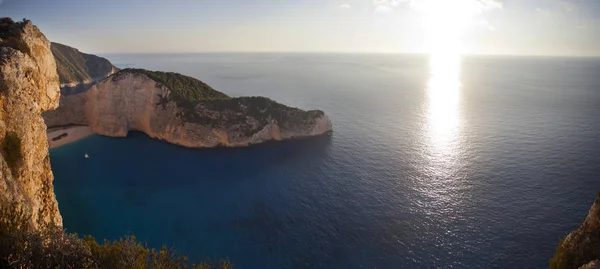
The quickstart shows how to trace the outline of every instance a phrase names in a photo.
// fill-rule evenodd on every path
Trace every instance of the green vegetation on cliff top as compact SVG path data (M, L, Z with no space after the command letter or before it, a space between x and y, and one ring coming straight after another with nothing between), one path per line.
M237 124L246 125L247 117L252 117L260 123L261 127L270 122L274 121L285 126L293 124L306 124L318 116L322 116L323 112L318 110L306 111L284 105L265 97L242 97L232 98L214 89L198 79L173 72L163 72L140 69L124 69L112 76L114 81L125 74L141 74L146 76L171 90L171 94L166 97L161 96L161 101L156 105L165 105L170 101L174 101L182 111L184 121L204 124L229 126ZM221 113L203 113L203 110L217 111ZM245 130L251 133L258 130Z
M238 126L247 136L257 132L270 122L274 122L286 129L296 129L296 126L307 126L311 125L317 117L324 115L323 111L317 110L306 111L293 107L287 106L265 97L241 97L224 100L201 101L195 111L201 111L205 109L211 111L220 111L215 115L212 113L196 113L191 116L194 122L225 128L229 126ZM254 126L246 123L249 116L258 122L258 125Z
M128 68L120 71L112 77L118 78L120 75L129 73L145 75L151 79L165 86L171 90L171 94L169 99L174 101L180 105L191 104L206 100L229 99L230 97L225 94L215 90L211 87L203 82L197 79L177 73L171 72L152 71L141 69Z
M31 53L29 47L22 41L21 36L23 32L23 26L27 23L32 23L26 19L20 22L15 22L10 18L0 18L0 46L5 46L13 48L27 54Z
M110 75L115 68L107 59L94 55L83 53L76 49L68 46L53 42L51 45L51 49L55 59L60 82L61 84L68 83L78 83L91 82L103 79Z

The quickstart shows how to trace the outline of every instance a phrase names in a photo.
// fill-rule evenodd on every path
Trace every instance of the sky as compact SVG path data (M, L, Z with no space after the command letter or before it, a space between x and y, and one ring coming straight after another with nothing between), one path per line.
M569 56L600 56L600 0L168 0L0 0L0 17L11 17L16 20L27 18L39 27L50 40L72 46L89 53L171 53L206 52L311 52L404 53L459 52L465 54L562 55Z

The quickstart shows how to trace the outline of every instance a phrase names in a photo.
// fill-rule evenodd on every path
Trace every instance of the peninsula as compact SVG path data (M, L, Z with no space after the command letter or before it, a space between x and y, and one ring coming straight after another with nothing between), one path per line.
M329 134L332 130L331 122L325 113L319 110L306 111L284 105L265 97L244 97L232 98L197 79L177 73L154 71L139 69L123 69L96 83L82 93L61 96L59 109L42 114L47 126L53 130L67 126L89 126L90 130L79 129L79 138L90 132L113 137L126 137L129 131L142 131L151 137L182 146L194 148L219 147L238 147L266 142L301 138ZM49 140L59 135L60 131L48 136ZM68 140L70 134L71 129L66 129Z

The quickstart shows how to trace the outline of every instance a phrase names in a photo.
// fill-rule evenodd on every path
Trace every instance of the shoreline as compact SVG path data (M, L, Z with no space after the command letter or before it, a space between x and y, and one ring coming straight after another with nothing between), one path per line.
M94 134L94 133L89 126L68 126L66 127L59 127L49 128L47 131L47 138L49 146L49 149L51 149L59 147L79 140ZM66 136L59 138L60 136L66 134ZM57 138L57 140L52 140Z
M81 125L68 125L70 126L49 127L46 132L49 149L57 148L77 141L95 134L89 126ZM332 130L316 135L312 135L297 137L291 137L278 140L272 139L263 141L256 143L237 144L223 145L221 144L213 146L191 146L180 143L176 141L170 141L163 139L153 137L142 131L136 130L134 131L143 133L151 139L164 142L165 143L191 149L203 149L226 148L242 148L251 147L274 143L309 139L313 138L313 139L321 137L330 137L333 132ZM128 134L121 137L123 138L129 137L129 130Z

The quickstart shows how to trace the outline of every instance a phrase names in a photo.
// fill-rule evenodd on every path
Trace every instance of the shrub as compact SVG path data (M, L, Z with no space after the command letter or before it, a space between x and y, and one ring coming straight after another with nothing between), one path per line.
M188 268L187 257L179 255L174 249L163 246L160 250L150 249L138 241L133 235L113 241L106 240L100 245L92 236L87 236L82 239L78 238L76 234L66 234L62 228L51 224L38 230L34 230L29 224L30 216L16 201L11 203L0 203L0 268L126 268L153 269ZM207 262L192 265L192 268L209 269L231 269L234 265L226 258L218 263Z
M22 52L26 54L30 54L30 49L24 42L21 38L23 32L23 28L25 24L30 23L31 22L25 19L21 22L15 22L9 18L0 18L0 46L5 46L13 48Z

